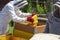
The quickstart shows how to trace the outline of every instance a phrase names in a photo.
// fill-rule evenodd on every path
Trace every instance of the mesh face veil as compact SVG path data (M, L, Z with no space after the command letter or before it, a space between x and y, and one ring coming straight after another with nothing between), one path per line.
M27 5L29 3L25 0L14 0L14 6L20 8L21 8Z
M60 7L60 0L54 4L54 11L58 10Z

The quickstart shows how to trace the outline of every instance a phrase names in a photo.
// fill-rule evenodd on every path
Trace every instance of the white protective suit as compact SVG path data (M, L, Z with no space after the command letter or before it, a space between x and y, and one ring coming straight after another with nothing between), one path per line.
M10 21L12 20L16 22L24 22L27 20L26 18L22 18L17 16L18 15L21 16L21 15L27 16L32 14L26 14L26 13L22 13L21 11L20 12L18 8L16 8L16 6L14 7L14 2L16 1L17 2L17 0L14 1L11 1L5 5L0 14L0 34L6 34L8 32L9 28L8 25ZM16 13L18 14L16 15ZM16 13L15 12L16 12ZM18 13L17 12L18 12Z

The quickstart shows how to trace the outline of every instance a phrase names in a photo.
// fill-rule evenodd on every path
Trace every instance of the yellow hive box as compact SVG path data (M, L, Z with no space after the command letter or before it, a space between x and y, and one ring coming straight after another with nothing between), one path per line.
M0 40L10 40L10 36L8 35L9 36L5 35L0 35Z
M17 37L21 37L29 39L30 38L35 34L37 33L41 33L44 32L45 26L45 24L42 24L38 23L38 26L34 27L30 25L26 25L25 23L15 23L14 30L14 35ZM25 25L24 26L24 24L25 24Z
M27 38L25 39L30 39L33 35L34 34L30 33L19 30L14 29L14 36L18 37Z
M6 35L0 35L0 40L7 40L7 39Z

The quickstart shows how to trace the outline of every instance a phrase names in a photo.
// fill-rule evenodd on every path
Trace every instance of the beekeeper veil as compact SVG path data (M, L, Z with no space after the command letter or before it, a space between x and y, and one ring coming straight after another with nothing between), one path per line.
M60 8L60 0L54 4L54 9L56 10Z
M20 9L21 8L27 5L28 4L27 0L14 0L14 6Z

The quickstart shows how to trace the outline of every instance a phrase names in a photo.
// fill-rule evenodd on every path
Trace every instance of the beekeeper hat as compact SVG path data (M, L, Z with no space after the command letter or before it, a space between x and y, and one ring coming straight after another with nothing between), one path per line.
M18 7L19 8L23 7L28 4L27 0L14 0L14 6Z
M56 6L60 8L60 0L53 5Z

